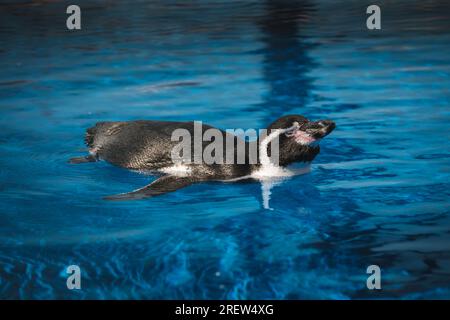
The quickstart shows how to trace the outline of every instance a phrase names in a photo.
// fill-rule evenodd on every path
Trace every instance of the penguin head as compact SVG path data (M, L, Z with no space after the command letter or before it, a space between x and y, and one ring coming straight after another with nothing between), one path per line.
M275 130L279 130L281 133L279 136L279 165L284 166L294 162L309 162L313 160L320 151L319 142L334 130L336 126L334 122L330 120L326 120L310 121L306 118L300 115L288 115L280 118L275 121L267 128L269 134ZM270 147L268 151L270 153Z

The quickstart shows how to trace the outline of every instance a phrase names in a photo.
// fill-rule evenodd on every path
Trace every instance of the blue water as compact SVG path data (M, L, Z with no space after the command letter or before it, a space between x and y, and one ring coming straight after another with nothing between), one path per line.
M370 2L350 1L345 5L323 0L284 3L273 1L75 1L82 7L82 30L69 32L65 27L65 1L21 1L0 4L0 299L309 299L450 298L450 5L444 1L378 1L382 9L382 31L367 31L365 9ZM222 128L263 128L280 115L298 113L312 119L329 118L337 122L337 129L322 142L321 152L314 162L310 174L295 177L273 188L268 211L263 208L260 183L232 184L202 183L150 200L127 202L102 201L103 196L129 191L149 183L153 178L111 166L104 162L70 166L66 160L84 154L83 131L98 121L146 119L177 120L198 120ZM65 268L74 263L82 270L81 290L67 290ZM374 264L382 267L381 290L366 289L366 267Z

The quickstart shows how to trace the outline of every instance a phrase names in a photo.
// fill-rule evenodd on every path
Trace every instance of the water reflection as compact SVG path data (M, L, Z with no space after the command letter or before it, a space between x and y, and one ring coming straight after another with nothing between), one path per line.
M288 114L293 110L308 105L312 98L313 79L309 73L316 66L308 51L316 45L309 42L304 30L315 11L315 6L309 1L287 1L267 0L265 4L265 14L259 23L262 34L261 39L265 46L262 52L264 57L262 68L263 77L269 88L268 92L264 97L264 101L259 107L265 111L265 120L269 123L283 114Z

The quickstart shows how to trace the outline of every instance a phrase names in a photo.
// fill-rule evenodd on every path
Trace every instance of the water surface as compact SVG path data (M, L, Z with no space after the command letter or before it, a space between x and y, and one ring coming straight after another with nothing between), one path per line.
M450 6L444 1L382 1L382 31L367 31L365 9L370 3L349 0L345 6L327 0L309 1L191 1L78 1L82 9L82 31L69 32L65 27L65 2L19 1L0 5L0 256L0 297L28 299L247 299L450 298L450 151L449 147L450 99ZM337 122L337 129L322 142L322 150L308 175L295 177L271 189L270 210L264 210L260 183L230 184L213 183L201 184L146 201L112 202L101 200L103 196L132 190L150 182L153 178L118 168L103 162L74 166L66 160L84 154L83 132L97 121L149 119L170 120L199 120L220 128L264 128L277 117L292 113L302 114L312 119L329 118ZM382 268L382 291L371 291L366 288L366 268L374 263ZM82 290L67 290L65 268L74 263L82 268Z

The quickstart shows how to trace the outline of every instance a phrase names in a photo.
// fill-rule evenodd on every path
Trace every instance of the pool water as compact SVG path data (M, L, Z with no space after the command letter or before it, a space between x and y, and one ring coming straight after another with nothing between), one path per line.
M378 1L382 11L382 30L367 31L365 11L370 2L348 0L345 6L331 1L177 1L76 1L82 9L82 31L66 30L66 1L22 1L0 4L0 299L351 299L450 298L450 4L444 1ZM311 173L289 179L271 188L270 209L264 208L260 183L201 183L167 195L140 201L113 202L102 200L103 196L129 191L147 184L154 178L115 167L104 162L70 165L67 159L85 154L84 130L99 121L148 119L178 121L199 120L220 128L264 128L275 119L286 114L302 114L311 119L333 118L338 128L321 143L321 152L313 163ZM81 290L66 289L66 267L75 264L81 268ZM366 267L377 264L381 269L381 290L368 290Z

